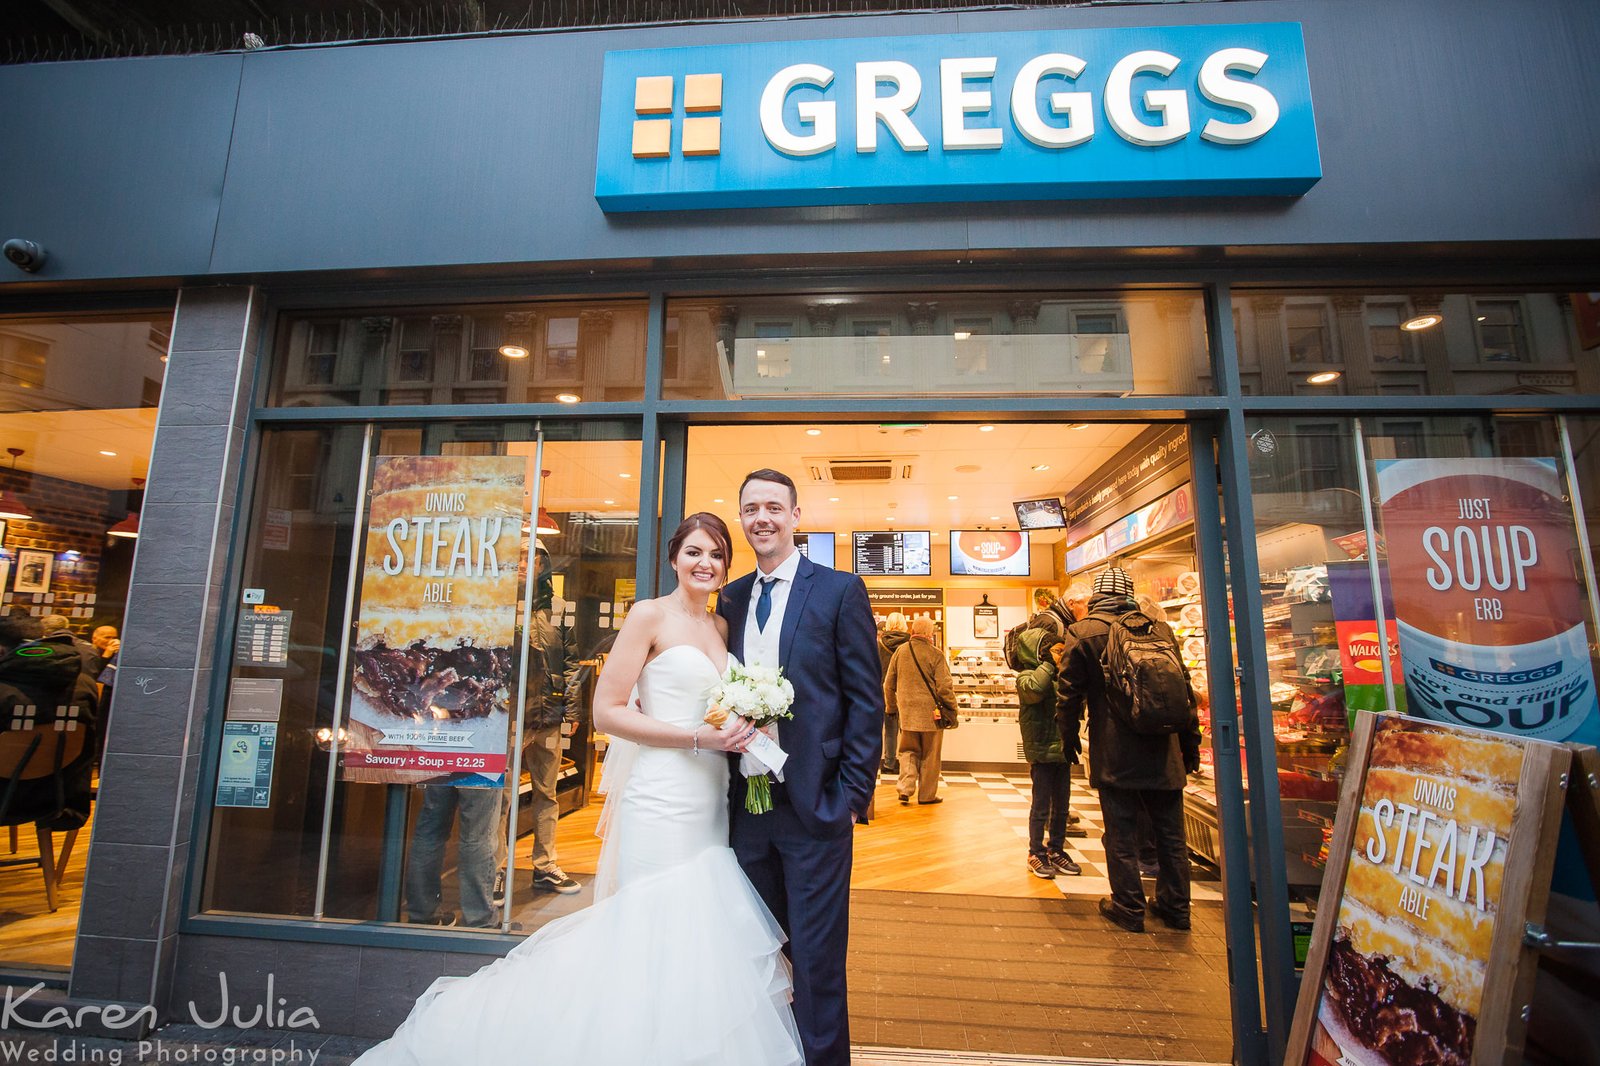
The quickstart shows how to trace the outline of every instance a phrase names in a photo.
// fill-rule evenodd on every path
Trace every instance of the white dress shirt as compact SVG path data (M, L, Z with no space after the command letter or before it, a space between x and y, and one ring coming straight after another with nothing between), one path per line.
M787 601L797 573L801 553L796 549L769 574L764 574L758 567L747 614L744 639L744 662L749 665L780 667L780 640ZM763 578L776 579L770 590L770 614L764 628L757 627L756 606L760 598ZM781 746L778 723L774 723L765 730ZM781 771L774 776L780 781L785 780Z
M751 665L780 667L780 640L787 601L796 576L801 555L797 548L769 574L762 573L758 567L756 580L753 584L744 633L744 663ZM776 578L770 590L770 614L764 630L757 625L756 606L760 598L763 578Z

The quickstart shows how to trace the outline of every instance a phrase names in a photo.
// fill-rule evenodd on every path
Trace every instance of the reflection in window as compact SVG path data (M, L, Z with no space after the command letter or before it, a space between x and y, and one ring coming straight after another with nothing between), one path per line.
M1314 305L1292 304L1285 309L1285 325L1291 363L1322 363L1332 361L1325 307L1319 303Z
M558 317L549 319L546 324L545 347L545 366L546 376L550 381L564 383L578 380L578 355L579 321L578 317Z
M1408 317L1402 305L1390 303L1373 303L1366 306L1367 337L1372 360L1376 364L1414 363L1415 357L1407 335L1401 328L1401 323Z
M1485 362L1527 362L1529 358L1520 302L1513 300L1476 300L1473 304L1480 357Z

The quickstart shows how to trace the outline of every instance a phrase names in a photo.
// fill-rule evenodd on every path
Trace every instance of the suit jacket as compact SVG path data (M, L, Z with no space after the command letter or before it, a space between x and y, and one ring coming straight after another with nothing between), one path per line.
M785 794L801 823L816 836L834 836L849 831L852 811L863 822L874 789L881 758L884 706L875 625L864 584L857 576L817 565L802 556L787 601L780 635L779 662L795 691L793 718L780 723L780 743L789 756L783 771ZM745 626L756 574L750 573L728 584L719 596L717 612L728 621L730 651L743 662ZM730 782L730 806L735 818L744 817L741 775L735 769Z

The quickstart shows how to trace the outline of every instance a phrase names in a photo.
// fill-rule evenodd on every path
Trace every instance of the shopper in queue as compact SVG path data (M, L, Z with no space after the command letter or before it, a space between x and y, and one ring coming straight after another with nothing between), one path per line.
M1016 682L1023 750L1029 766L1032 787L1028 825L1028 869L1036 878L1053 879L1058 873L1073 876L1081 874L1081 867L1065 853L1072 764L1078 760L1077 739L1074 735L1070 757L1055 720L1056 651L1062 642L1042 627L1026 630L1018 639L1017 655L1024 668L1017 673Z
M1136 610L1134 583L1127 572L1113 565L1095 578L1087 617L1072 626L1057 684L1057 723L1063 738L1076 737L1084 711L1088 710L1090 782L1099 792L1105 829L1104 839L1111 896L1099 902L1100 914L1130 932L1144 932L1146 903L1138 863L1138 821L1141 810L1148 815L1156 842L1158 867L1156 898L1149 910L1169 927L1186 931L1190 926L1189 864L1183 821L1183 790L1187 773L1198 769L1200 737L1192 690L1179 656L1177 666L1187 698L1185 727L1169 733L1135 732L1112 707L1101 659L1110 640L1112 625ZM1177 657L1176 637L1163 621L1151 619L1151 626Z
M903 613L896 611L886 617L878 635L878 653L883 677L887 678L890 662L894 653L910 639L907 620ZM884 773L899 774L898 744L899 722L898 715L891 710L885 713L883 754L881 768Z
M943 801L937 794L940 777L942 738L938 723L943 707L952 715L956 705L950 668L945 656L933 643L935 629L932 620L920 617L910 621L910 637L892 655L884 683L886 713L899 715L900 728L898 740L900 767L897 789L901 805L909 805L914 797L919 804L935 804Z

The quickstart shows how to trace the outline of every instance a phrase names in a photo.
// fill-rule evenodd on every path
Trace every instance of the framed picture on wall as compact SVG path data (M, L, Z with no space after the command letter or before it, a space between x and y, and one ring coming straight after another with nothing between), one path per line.
M7 523L5 520L0 520L0 546L3 546L4 542Z
M49 593L50 583L53 564L53 555L46 551L24 550L17 553L17 571L13 590L18 593Z
M9 580L11 565L10 559L0 558L0 593L3 593Z

